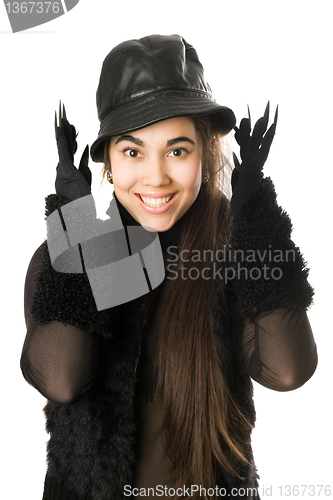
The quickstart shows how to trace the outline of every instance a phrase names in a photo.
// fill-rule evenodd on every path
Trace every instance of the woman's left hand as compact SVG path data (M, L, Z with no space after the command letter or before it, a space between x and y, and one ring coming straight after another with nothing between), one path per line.
M269 115L269 101L263 116L256 122L251 136L251 121L250 112L248 109L248 117L241 120L239 128L235 126L235 138L240 147L240 154L242 163L240 163L235 153L233 154L235 167L232 174L231 181L232 188L231 209L233 217L238 215L243 205L251 195L259 189L261 185L261 180L263 176L262 169L266 161L275 133L278 115L278 106L276 109L274 121L270 128L267 130Z

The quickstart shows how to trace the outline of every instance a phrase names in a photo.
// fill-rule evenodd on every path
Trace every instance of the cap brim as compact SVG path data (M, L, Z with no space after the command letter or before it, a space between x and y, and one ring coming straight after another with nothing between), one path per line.
M103 162L103 142L111 137L142 128L165 119L182 116L198 116L214 114L214 120L222 134L226 134L232 130L236 123L236 118L233 112L230 108L219 105L204 94L199 92L179 91L164 91L146 95L126 103L113 109L102 119L100 129L97 140L92 144L90 152L93 161L98 162Z

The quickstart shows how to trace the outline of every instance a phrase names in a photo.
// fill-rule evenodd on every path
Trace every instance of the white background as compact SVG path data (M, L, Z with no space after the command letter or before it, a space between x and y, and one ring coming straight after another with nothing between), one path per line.
M331 372L332 329L329 316L332 306L331 234L332 200L332 40L331 1L221 1L202 2L171 0L166 2L82 0L73 10L52 22L21 33L12 34L4 5L0 5L0 58L1 223L1 387L1 498L8 500L38 500L42 498L45 463L44 398L24 381L19 368L19 361L25 334L23 310L23 289L26 269L33 253L45 237L44 197L53 191L57 154L54 136L54 113L60 99L66 104L67 116L79 132L79 153L96 138L99 126L95 106L95 95L102 61L113 46L125 40L153 34L180 34L197 49L217 102L232 107L239 121L245 114L249 103L254 121L262 114L269 99L272 112L279 103L279 118L277 132L264 172L274 179L279 202L290 215L294 225L293 239L301 249L311 269L310 280L316 291L315 302L309 313L319 352L319 365L313 378L300 389L287 393L274 392L254 384L258 423L253 435L254 454L261 478L260 485L262 498L282 498L279 484L287 494L287 485L332 485ZM93 192L98 200L101 165L90 162L94 177ZM325 493L313 496L305 493L302 498L325 498ZM110 186L106 186L106 196L110 196Z

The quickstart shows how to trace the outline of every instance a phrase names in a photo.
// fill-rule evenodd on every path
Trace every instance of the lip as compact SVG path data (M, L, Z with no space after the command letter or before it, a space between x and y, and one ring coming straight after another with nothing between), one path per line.
M174 203L178 197L178 193L141 193L136 193L136 198L138 201L141 207L147 212L151 214L160 214L166 212ZM145 204L141 199L140 196L155 198L161 198L173 195L173 196L171 200L167 203L161 207L150 207Z
M177 194L174 192L163 192L159 193L153 192L144 192L142 193L136 193L134 194L139 195L144 197L157 198L161 198L171 196Z

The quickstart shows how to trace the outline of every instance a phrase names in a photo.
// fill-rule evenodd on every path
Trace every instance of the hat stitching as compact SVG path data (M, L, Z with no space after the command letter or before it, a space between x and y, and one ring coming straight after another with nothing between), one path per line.
M121 106L139 99L149 95L167 91L173 91L178 92L178 96L184 95L184 97L191 93L204 98L213 102L216 103L216 101L213 97L211 93L204 91L200 91L197 89L177 88L173 88L166 87L156 90L148 91L136 96L126 100L122 101L115 106L109 109L105 114L101 116L100 121L101 121L112 111L120 107Z
M167 104L173 108L171 109L177 109L181 112L179 108L180 104L184 110L185 106L186 107L190 110L191 110L193 115L197 114L191 105L190 107L186 101L178 101L176 102L174 107L172 107L172 102ZM206 102L197 102L196 105L197 109L202 108L204 111L206 108L208 113L207 104L215 105L217 104L216 102L211 100L207 100ZM131 115L132 117L141 116L146 114L151 115L150 110L146 113L141 109L137 109L139 110L133 110L131 111ZM166 100L170 100L170 96ZM105 119L107 115L105 115L103 120ZM111 110L108 114L110 114L110 112L115 110Z

